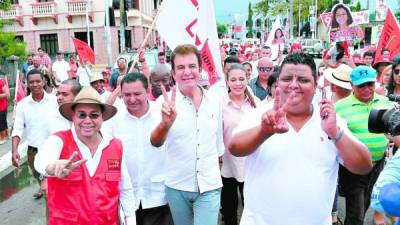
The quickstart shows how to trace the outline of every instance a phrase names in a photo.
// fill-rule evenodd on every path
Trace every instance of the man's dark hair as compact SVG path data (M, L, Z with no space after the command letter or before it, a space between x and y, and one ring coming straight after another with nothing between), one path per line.
M80 91L81 89L82 88L80 84L77 80L73 79L68 79L63 81L62 80L61 84L71 85L71 91L75 97Z
M238 57L234 56L227 56L229 57L225 58L223 66L227 65L225 64L228 63L240 63L240 59L239 61Z
M165 53L162 51L158 53L158 56L165 56Z
M382 54L384 53L382 52L388 51L390 54L390 50L387 48L382 48L381 53Z
M261 48L266 49L271 49L271 47L266 45L265 45Z
M249 68L253 68L252 64L250 62L246 61L242 63L243 66L248 65L251 67Z
M363 57L364 59L367 55L368 56L374 57L374 53L370 51L366 51L367 52L364 52Z
M33 69L29 71L26 76L27 81L29 81L29 79L30 75L34 75L39 74L42 80L44 79L44 75L40 70L36 69Z
M42 50L44 51L40 46L37 50L37 51Z
M196 56L199 68L202 68L202 62L200 53L196 46L195 46L191 44L181 44L183 45L178 45L173 51L171 55L171 64L172 70L176 71L175 70L175 59L176 55L185 55L192 54L192 52Z
M304 53L292 53L294 54L289 54L289 55L285 57L282 63L280 68L279 75L280 75L285 64L305 65L310 67L311 71L312 71L312 75L316 82L317 77L316 66L315 62L312 56L308 54Z
M125 83L133 83L137 81L140 81L145 89L147 90L148 88L148 81L144 74L136 72L132 72L134 73L129 73L124 76L121 81L121 90Z

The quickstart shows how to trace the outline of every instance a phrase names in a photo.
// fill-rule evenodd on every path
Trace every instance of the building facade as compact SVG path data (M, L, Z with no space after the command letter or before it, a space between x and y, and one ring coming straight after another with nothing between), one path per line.
M105 13L109 6L115 5L120 0L109 0L109 2L104 0L12 0L13 4L11 9L7 11L0 11L0 19L10 19L14 22L4 28L7 31L15 31L16 37L27 43L28 51L36 52L37 48L42 47L50 56L54 55L58 51L74 53L75 49L71 37L75 37L84 41L87 41L87 33L86 6L88 1L88 19L91 46L95 52L96 64L107 64L107 54L105 24ZM127 17L127 24L125 33L126 41L126 48L134 49L139 47L152 23L153 17L159 5L160 0L125 0L128 7L126 11ZM112 57L114 60L119 53L119 34L120 14L118 9L111 9L114 13L116 26L111 26L111 35ZM151 46L154 46L156 39L154 30L147 43Z

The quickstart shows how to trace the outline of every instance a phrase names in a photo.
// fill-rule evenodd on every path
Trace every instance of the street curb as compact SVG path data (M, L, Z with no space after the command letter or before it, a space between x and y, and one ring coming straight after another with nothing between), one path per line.
M8 174L14 170L16 168L12 165L12 161L11 159L12 157L11 150L4 155L0 157L0 179L1 179ZM27 160L27 145L24 141L19 144L18 151L20 155L20 165L26 162Z

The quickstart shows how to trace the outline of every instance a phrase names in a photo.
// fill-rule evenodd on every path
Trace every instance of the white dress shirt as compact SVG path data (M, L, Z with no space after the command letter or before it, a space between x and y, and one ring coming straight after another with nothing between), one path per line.
M202 193L222 187L221 176L219 166L218 156L222 156L224 152L222 120L222 105L219 98L206 90L202 89L203 94L203 98L197 112L191 100L177 91L176 96L176 106L177 116L172 126L169 130L165 144L167 155L166 186L183 191ZM164 101L162 97L156 101Z
M156 102L149 102L149 109L144 115L139 118L132 115L126 110L118 111L117 115L110 120L111 129L106 130L111 132L113 136L121 140L123 145L125 158L137 202L136 203L137 207L141 203L144 209L161 206L167 204L165 192L165 187L164 183L165 177L165 167L166 153L163 146L157 148L151 145L150 140L150 134L158 124L161 116L160 107L156 107Z
M63 140L59 137L55 135L51 135L41 147L38 152L35 159L34 165L36 170L41 174L45 174L45 170L47 166L53 163L60 158L63 146ZM83 158L87 160L82 166L86 166L90 177L92 177L95 173L100 161L102 155L102 151L111 143L112 137L106 134L102 134L103 138L95 152L96 153L92 156L90 149L83 143L78 139L76 134L74 125L72 124L71 129L73 137ZM122 156L121 169L121 176L122 178L119 184L120 196L120 201L124 212L127 217L131 216L135 216L135 211L136 209L134 203L135 202L134 195L129 175L124 158Z
M53 134L59 131L69 130L71 127L72 122L68 120L63 117L58 110L54 111L53 112L53 113L49 115L48 119L45 120L45 123L44 128L46 131L46 137L48 137Z
M58 60L56 60L53 64L52 69L53 73L55 76L55 81L56 85L60 85L63 81L68 79L69 78L68 71L71 69L68 62L67 63L64 59L60 61Z
M44 94L43 99L38 102L33 100L32 95L30 95L22 99L18 104L16 108L16 113L12 135L12 137L17 136L22 138L25 130L27 145L38 148L45 141L48 136L47 131L44 127L45 126L45 122L48 118L48 115L52 114L58 109L58 105L55 96L47 94L45 91Z

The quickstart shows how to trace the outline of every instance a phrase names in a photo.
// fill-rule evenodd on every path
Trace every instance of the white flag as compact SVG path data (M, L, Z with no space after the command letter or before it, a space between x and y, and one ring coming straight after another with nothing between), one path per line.
M224 80L222 69L218 37L214 9L214 4L212 0L165 0L162 5L160 13L156 23L157 29L160 35L171 49L173 49L181 44L192 44L198 47L201 52L203 68L209 75L209 80L212 85L218 80L223 82Z

